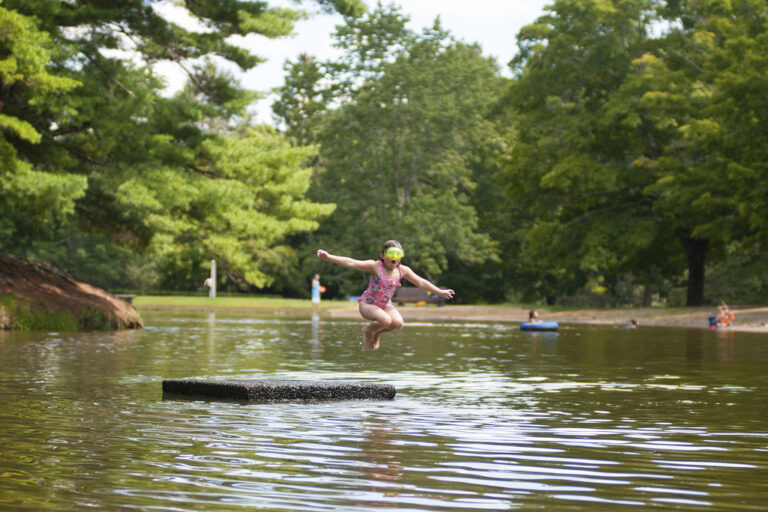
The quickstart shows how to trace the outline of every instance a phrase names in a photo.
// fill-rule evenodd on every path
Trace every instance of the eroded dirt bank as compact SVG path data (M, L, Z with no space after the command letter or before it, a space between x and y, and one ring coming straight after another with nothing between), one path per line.
M132 306L101 289L80 281L48 264L20 258L6 254L0 254L0 329L10 329L22 314L27 313L35 315L69 315L80 329L87 330L97 328L126 329L144 327L140 317Z

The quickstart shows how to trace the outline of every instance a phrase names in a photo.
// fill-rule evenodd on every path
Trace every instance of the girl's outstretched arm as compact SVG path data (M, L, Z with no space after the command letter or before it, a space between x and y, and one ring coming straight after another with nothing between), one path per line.
M317 252L317 258L354 270L362 270L371 273L375 275L378 271L376 261L372 260L357 260L349 257L333 255L324 250L320 249Z
M454 297L454 289L443 289L439 288L427 280L419 276L408 267L402 264L401 266L403 277L416 286L444 298L449 300Z

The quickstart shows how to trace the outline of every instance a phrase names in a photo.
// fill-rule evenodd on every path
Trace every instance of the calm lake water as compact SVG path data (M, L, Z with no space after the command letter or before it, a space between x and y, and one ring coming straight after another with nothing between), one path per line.
M718 511L768 509L768 335L644 327L636 331L617 327L563 326L559 333L521 333L515 324L473 323L411 323L402 331L385 337L379 352L361 350L360 321L319 318L255 318L218 313L165 313L143 313L146 328L135 332L72 334L0 334L0 510L345 511L396 509L413 511L510 510L707 510ZM190 377L220 379L320 379L392 383L399 390L395 401L253 404L162 399L161 379Z

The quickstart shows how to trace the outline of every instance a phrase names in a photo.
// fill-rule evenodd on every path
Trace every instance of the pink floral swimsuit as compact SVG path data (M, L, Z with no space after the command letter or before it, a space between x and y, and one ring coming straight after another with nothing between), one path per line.
M401 286L402 272L398 265L398 270L400 274L400 278L396 280L391 279L382 273L382 260L378 261L379 266L377 276L371 276L369 282L368 288L363 293L358 302L365 302L369 304L374 304L383 309L391 304L391 300L397 288Z

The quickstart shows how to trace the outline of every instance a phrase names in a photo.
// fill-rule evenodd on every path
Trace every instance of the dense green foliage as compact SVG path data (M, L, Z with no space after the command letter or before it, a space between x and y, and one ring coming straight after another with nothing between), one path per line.
M187 0L180 3L207 29L189 30L160 16L150 1L80 2L1 0L0 13L0 251L44 260L107 288L199 289L209 261L216 258L222 289L308 294L309 275L321 271L330 296L361 293L366 277L320 264L313 255L317 247L358 258L375 258L384 239L397 238L405 245L407 263L435 282L457 289L459 302L521 300L598 305L649 304L653 298L692 305L709 301L758 302L768 301L768 52L768 2L764 0L554 0L543 16L517 34L518 53L511 65L514 77L506 80L478 46L457 41L438 23L416 34L396 7L379 6L366 16L360 0L316 0L313 4L345 15L334 36L343 57L325 63L307 54L285 64L285 82L272 106L279 128L254 125L247 110L259 94L245 89L216 63L224 58L246 71L262 60L237 46L229 36L255 33L275 37L289 33L301 12L248 1ZM182 92L168 98L151 65L167 59L183 65L190 79Z
M300 11L270 8L263 2L185 1L184 6L209 29L191 32L157 14L151 1L76 2L4 0L0 14L0 56L0 148L3 162L0 186L4 199L0 208L0 250L46 261L107 286L199 287L210 259L217 259L223 280L233 286L268 286L276 274L289 272L296 259L287 237L317 229L319 221L333 210L333 205L313 203L306 198L311 173L301 165L314 154L313 148L292 146L283 135L268 127L249 126L247 109L257 95L240 87L236 80L213 64L215 58L227 59L246 71L262 60L228 41L231 35L256 33L272 37L289 34ZM154 75L151 65L161 60L172 60L184 66L190 76L185 90L169 98L162 96L164 86ZM356 0L320 1L327 8L334 6L349 14L359 13L363 4ZM198 57L195 65L184 64Z
M501 103L506 116L514 120L514 139L504 174L520 230L496 234L520 254L507 270L509 277L528 276L521 292L554 299L592 289L605 292L607 283L615 291L623 280L668 292L686 275L688 305L705 303L705 271L708 260L717 267L742 250L756 258L738 258L744 269L741 280L752 281L748 268L766 264L758 249L765 247L763 223L766 216L765 130L760 122L765 116L766 89L757 90L766 80L765 58L757 50L765 39L768 19L765 2L659 2L644 0L558 0L548 13L518 34L520 52L514 63L517 75ZM747 300L765 297L765 285ZM743 299L738 290L730 289L729 297ZM660 26L667 27L660 36L651 36ZM645 303L653 295L645 292Z
M449 258L477 264L495 256L489 236L478 231L478 214L470 202L474 184L468 163L483 132L494 129L484 117L501 88L496 67L481 55L479 48L454 41L438 24L418 35L405 28L405 19L397 12L379 7L366 19L350 20L336 32L337 45L346 52L340 62L326 63L325 99L341 106L325 110L325 115L314 114L315 132L306 131L290 117L284 117L292 132L320 145L319 168L311 195L316 201L336 203L336 210L316 233L317 243L331 252L376 259L383 241L395 237L408 248L408 262L419 272L434 278L448 269ZM364 276L325 267L333 277L325 279L349 294L357 294ZM296 66L306 66L301 58Z

